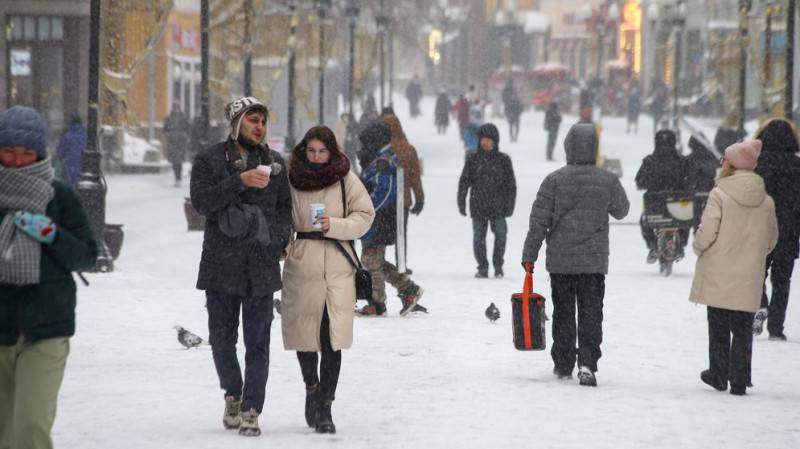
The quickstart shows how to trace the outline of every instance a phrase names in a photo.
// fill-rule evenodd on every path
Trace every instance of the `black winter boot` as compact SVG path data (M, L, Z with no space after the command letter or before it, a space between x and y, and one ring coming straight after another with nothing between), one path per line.
M315 431L318 433L325 433L336 434L336 427L332 420L331 412L332 400L325 399L320 405Z
M308 426L312 428L316 427L319 410L320 398L320 388L318 383L310 386L306 385L306 391L307 391L305 403L305 418Z
M719 391L725 391L727 388L727 380L722 380L717 376L713 374L710 370L703 370L700 375L701 380L706 384Z

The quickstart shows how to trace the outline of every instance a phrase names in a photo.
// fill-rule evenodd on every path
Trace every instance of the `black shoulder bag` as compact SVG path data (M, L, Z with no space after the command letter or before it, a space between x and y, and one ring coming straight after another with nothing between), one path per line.
M356 295L356 299L365 300L370 302L373 300L372 295L372 277L370 272L361 264L354 246L353 241L348 241L355 257L355 261L350 255L342 244L342 241L336 241L337 246L356 270L355 277ZM344 180L343 178L340 182L342 197L344 216L347 217L348 213Z

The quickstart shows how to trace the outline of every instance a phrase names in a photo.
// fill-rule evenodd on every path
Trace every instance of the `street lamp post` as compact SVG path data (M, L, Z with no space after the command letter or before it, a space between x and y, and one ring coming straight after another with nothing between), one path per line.
M785 76L785 84L786 82L784 115L789 121L793 121L793 115L794 59L795 20L796 10L796 0L788 0L787 14L786 51Z
M376 22L378 30L379 50L380 89L380 109L382 110L385 105L385 78L386 74L385 47L385 38L389 20L385 10L384 0L380 0L379 14L376 17Z
M99 116L99 76L100 54L101 4L101 0L91 0L90 7L90 36L88 86L87 144L82 159L81 179L78 185L77 190L84 208L87 212L93 234L98 244L100 251L96 264L91 271L98 272L108 272L113 271L113 259L105 240L106 187L102 181L101 156L98 146Z
M349 62L348 85L348 111L351 115L351 119L355 115L353 111L353 95L355 72L355 31L357 19L360 11L357 0L348 0L346 10L346 14L349 19Z
M674 51L673 74L673 129L676 134L678 144L680 149L680 127L679 118L680 114L679 97L680 92L679 87L680 83L681 63L682 32L686 21L687 13L686 7L683 1L679 0L675 6L672 18L672 23L674 30Z
M252 90L252 28L251 23L253 12L252 0L246 0L244 7L244 15L245 27L243 49L244 57L243 72L243 90L245 96L252 96Z
M200 90L201 96L200 106L201 126L199 140L201 148L205 148L208 144L209 112L209 31L209 0L200 0L201 10L201 86ZM199 149L192 149L196 151Z
M323 124L325 119L324 108L325 61L324 40L324 22L331 4L331 0L317 0L318 4L319 32L318 53L319 71L320 69L318 91L319 95L318 104L318 120L320 125Z
M290 27L287 84L287 134L285 138L285 147L291 151L295 144L294 115L295 115L294 104L295 60L295 45L297 20L296 13L296 7L293 0L289 5L290 13L290 19L291 23Z
M740 49L739 100L739 109L740 113L738 130L743 134L745 131L746 85L747 44L748 38L748 16L751 6L751 0L740 0L739 5L740 33L741 38Z

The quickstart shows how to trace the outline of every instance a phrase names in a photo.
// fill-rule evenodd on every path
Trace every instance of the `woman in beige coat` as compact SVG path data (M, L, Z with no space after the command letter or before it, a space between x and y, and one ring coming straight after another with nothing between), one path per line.
M343 253L343 248L355 262L357 256L348 242L357 239L369 230L375 215L370 197L359 178L350 171L350 162L341 151L331 130L323 125L309 129L303 139L293 150L289 171L292 200L292 224L297 238L289 245L283 273L282 308L282 329L285 350L296 350L306 388L306 421L319 433L335 433L331 412L341 364L341 349L350 348L353 338L353 321L356 298L354 266ZM312 217L312 205L324 205L324 211ZM343 203L342 182L347 206ZM321 351L321 363L318 368L319 358Z
M774 201L767 195L763 179L753 172L761 149L761 140L750 140L729 146L725 151L721 173L714 188L711 192L693 243L693 249L698 256L690 297L691 302L707 305L707 316L709 328L709 349L710 369L701 372L701 380L719 391L726 391L729 380L731 394L744 395L749 384L752 349L752 326L754 314L759 308L764 278L766 257L777 243L778 232Z

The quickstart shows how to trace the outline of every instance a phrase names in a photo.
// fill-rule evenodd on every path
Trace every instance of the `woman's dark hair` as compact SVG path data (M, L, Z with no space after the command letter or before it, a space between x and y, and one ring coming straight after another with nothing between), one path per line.
M293 156L302 158L301 160L307 161L306 148L309 142L314 139L321 141L331 153L331 161L336 157L342 156L342 153L335 136L332 130L326 126L322 125L312 127L308 130L303 138L293 149Z

